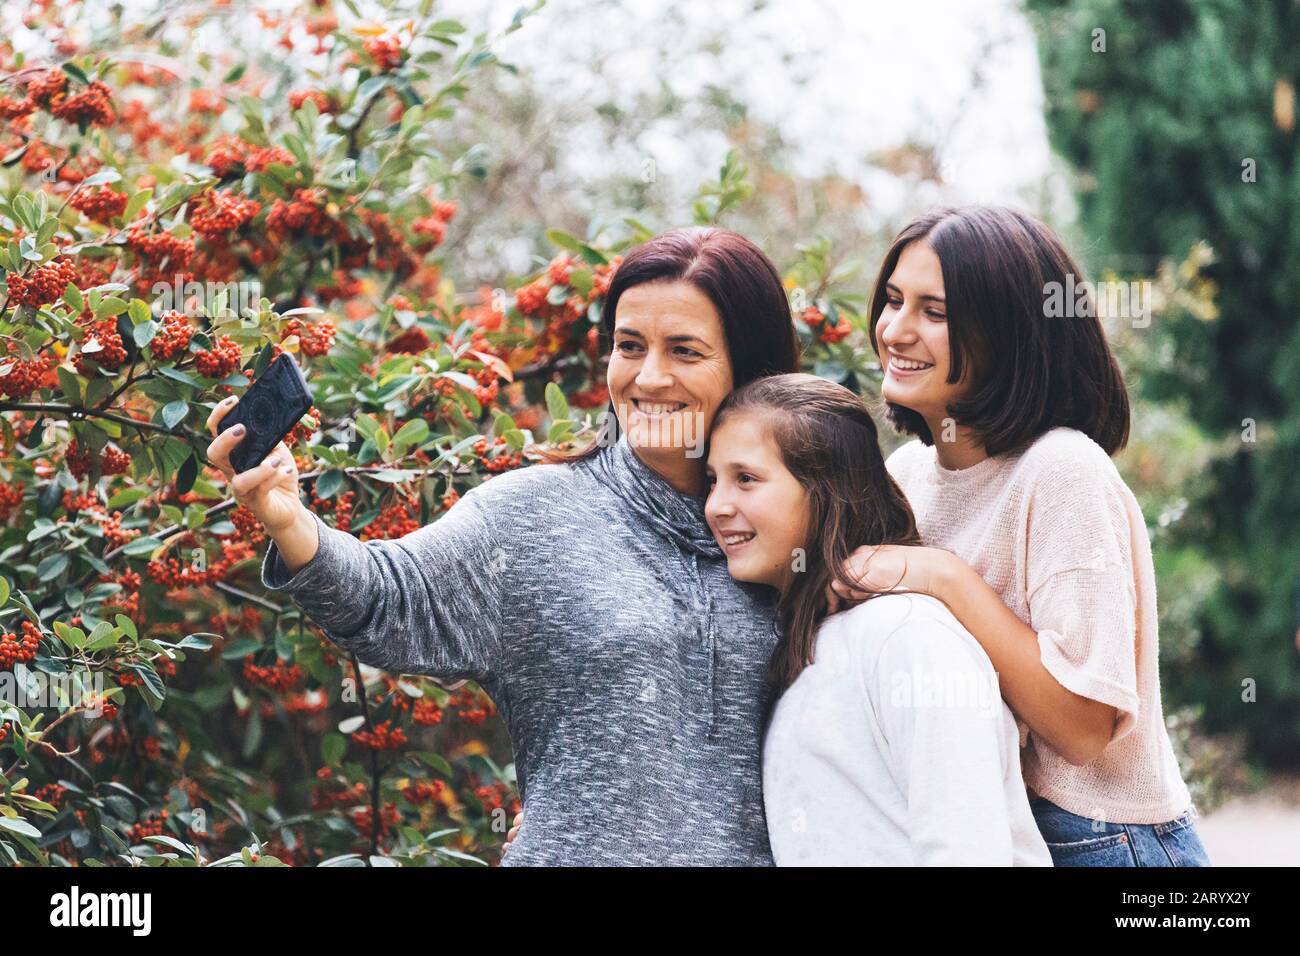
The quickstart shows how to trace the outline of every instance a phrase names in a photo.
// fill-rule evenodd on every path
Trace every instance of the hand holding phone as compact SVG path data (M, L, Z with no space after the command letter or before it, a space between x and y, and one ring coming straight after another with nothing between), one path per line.
M287 353L283 353L240 399L232 395L214 408L207 421L209 432L216 438L208 447L208 459L226 475L236 500L251 511L271 534L293 524L304 508L300 496L296 463L283 439L312 404L304 382L300 393L292 379L302 382L301 373Z

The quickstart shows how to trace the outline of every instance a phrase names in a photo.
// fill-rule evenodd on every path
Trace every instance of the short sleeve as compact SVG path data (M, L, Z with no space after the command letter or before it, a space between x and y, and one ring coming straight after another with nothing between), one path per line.
M1126 489L1107 458L1102 467L1091 461L1060 462L1045 471L1035 483L1030 496L1027 561L1029 624L1037 634L1042 664L1062 686L1078 695L1116 707L1119 715L1111 739L1122 737L1134 728L1141 707L1137 689L1137 605L1134 533L1146 534L1145 526L1125 499Z

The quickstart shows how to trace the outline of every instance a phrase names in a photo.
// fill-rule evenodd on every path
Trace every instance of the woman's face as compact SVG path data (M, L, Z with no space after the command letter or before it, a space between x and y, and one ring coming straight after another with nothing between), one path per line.
M622 429L647 465L678 463L684 455L700 458L717 408L733 386L732 370L722 320L712 302L690 283L683 281L660 281L636 285L619 298L607 379L611 400Z
M806 490L784 465L781 454L760 415L742 412L730 415L710 436L707 470L710 486L705 512L710 529L727 558L729 574L736 580L763 584L785 591L796 569L806 567L805 554L810 508Z
M885 372L881 392L884 399L915 411L930 421L941 420L948 415L948 406L958 400L965 389L968 372L959 383L949 383L950 355L944 284L940 260L930 245L922 239L910 243L904 248L886 285L887 298L875 330L877 346Z

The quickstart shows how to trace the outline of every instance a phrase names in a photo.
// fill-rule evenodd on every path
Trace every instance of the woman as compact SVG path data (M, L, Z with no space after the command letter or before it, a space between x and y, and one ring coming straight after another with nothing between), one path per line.
M940 598L983 647L998 673L1006 700L1028 729L1024 768L1035 816L1057 866L1193 866L1210 864L1193 826L1195 812L1165 728L1159 684L1155 578L1149 538L1139 506L1109 457L1125 445L1130 424L1127 391L1089 295L1069 317L1054 317L1045 303L1063 288L1080 288L1082 274L1057 237L1041 223L1006 208L943 209L918 218L898 235L882 264L870 308L873 344L885 370L882 392L894 427L917 438L892 455L886 464L912 504L924 546L883 549L854 559L847 577L871 588L896 585ZM832 588L849 597L866 596L838 582Z
M238 438L232 429L213 440L209 458L230 477L235 498L259 517L271 538L262 571L265 587L283 591L339 645L375 667L448 679L473 678L492 696L510 731L527 820L504 864L771 864L759 779L764 667L776 639L770 591L732 581L703 517L704 464L699 443L727 392L762 375L792 371L797 361L793 323L777 271L760 250L734 232L706 229L671 231L629 252L610 284L602 328L613 347L607 374L612 415L596 446L571 463L544 464L497 476L468 492L443 518L399 539L364 542L329 526L301 503L294 460L282 444L257 468L233 477L227 457ZM208 421L212 432L231 405L225 402Z
M812 375L796 374L762 378L730 394L718 412L709 441L707 518L735 579L776 588L781 637L769 670L775 693L780 693L764 744L764 796L773 855L778 865L1051 865L1029 807L1022 781L1016 722L999 696L997 675L981 647L939 602L923 595L884 593L846 611L825 618L825 587L844 575L844 564L857 543L919 543L909 503L884 468L873 421L863 401L847 389Z

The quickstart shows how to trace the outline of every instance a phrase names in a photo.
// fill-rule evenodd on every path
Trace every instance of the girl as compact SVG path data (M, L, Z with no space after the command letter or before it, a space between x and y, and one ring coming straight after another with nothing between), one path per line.
M772 862L761 799L760 724L765 667L776 638L768 589L732 581L703 517L704 463L692 436L704 436L722 399L736 385L796 366L796 340L780 276L762 252L735 232L709 229L672 231L630 251L612 280L603 317L605 343L614 342L607 375L615 428L623 433L575 462L539 465L500 475L470 490L446 515L396 540L360 540L323 522L300 501L296 464L283 443L259 466L235 476L229 463L235 428L215 437L208 454L273 539L261 568L264 586L285 593L338 644L364 662L394 672L479 681L500 709L510 732L527 821L506 864L768 864ZM351 411L352 396L317 395L319 405ZM229 404L216 408L208 423L213 435Z
M1079 294L1065 318L1046 306L1065 289L1081 289L1082 273L1054 234L1039 222L1007 208L941 209L916 219L897 236L883 262L870 305L872 342L886 372L881 391L893 426L917 439L893 453L886 465L911 502L924 547L886 548L856 555L846 576L874 590L888 583L941 599L986 651L1000 679L1005 698L1027 729L1024 770L1036 819L1057 866L1209 866L1193 824L1194 810L1165 729L1159 683L1155 578L1148 533L1137 502L1110 459L1128 441L1128 396L1090 295ZM832 589L849 599L866 594L838 581Z
M1051 865L1030 811L1022 782L1015 721L999 695L996 676L986 654L941 603L920 594L884 594L825 620L825 586L842 573L854 543L917 543L915 524L906 500L883 466L873 422L864 403L848 389L811 375L797 374L762 378L729 395L719 410L709 441L707 519L733 578L778 589L777 614L782 636L771 661L770 678L780 699L771 715L764 746L763 786L769 836L777 865Z

